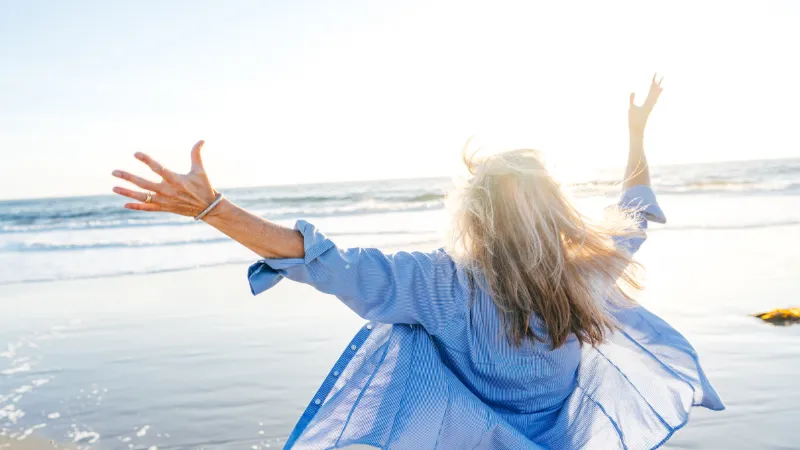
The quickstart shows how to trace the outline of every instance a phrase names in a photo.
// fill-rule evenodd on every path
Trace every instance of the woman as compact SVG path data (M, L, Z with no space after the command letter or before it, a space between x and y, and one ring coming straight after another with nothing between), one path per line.
M116 187L113 192L141 201L124 205L131 210L170 212L200 218L263 257L247 272L253 294L258 294L287 277L336 296L369 323L354 338L329 373L290 436L286 448L336 448L358 443L384 448L415 449L657 448L686 423L691 406L722 410L723 404L701 370L694 349L674 328L630 299L628 292L639 287L632 255L640 248L648 221L665 222L651 187L642 141L647 119L662 89L655 76L644 106L636 106L631 93L629 115L630 151L618 217L598 224L578 213L543 167L535 151L519 150L482 158L465 158L473 177L455 196L454 233L450 247L427 253L401 252L389 255L369 248L340 249L308 222L298 221L294 229L282 227L237 207L217 194L206 176L200 156L202 140L191 150L192 170L183 176L169 171L145 154L135 154L164 180L157 184L118 170L113 174L153 194Z

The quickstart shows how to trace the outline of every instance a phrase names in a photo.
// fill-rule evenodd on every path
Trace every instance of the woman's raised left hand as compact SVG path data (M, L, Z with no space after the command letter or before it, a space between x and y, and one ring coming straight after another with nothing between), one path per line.
M657 74L654 74L648 94L642 106L638 106L634 104L635 94L631 93L629 99L629 110L628 119L630 132L638 134L643 133L649 117L663 89L661 85L663 78L657 79Z
M200 153L205 142L201 140L196 143L191 151L191 170L186 174L179 174L169 170L146 154L138 152L133 156L149 166L151 170L162 178L161 182L156 183L122 170L113 170L112 175L127 181L146 191L150 191L150 201L148 202L148 193L114 186L113 192L138 201L137 203L127 203L123 207L133 210L167 212L194 217L200 213L214 201L216 193L210 182L204 169Z

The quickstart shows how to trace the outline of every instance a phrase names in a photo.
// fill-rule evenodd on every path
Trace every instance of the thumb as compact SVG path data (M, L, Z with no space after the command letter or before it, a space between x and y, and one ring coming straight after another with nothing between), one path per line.
M193 172L204 171L201 153L204 144L204 140L199 140L193 147L191 151L191 162L192 164L191 169Z
M631 93L629 97L629 105L630 107L634 107L635 93Z

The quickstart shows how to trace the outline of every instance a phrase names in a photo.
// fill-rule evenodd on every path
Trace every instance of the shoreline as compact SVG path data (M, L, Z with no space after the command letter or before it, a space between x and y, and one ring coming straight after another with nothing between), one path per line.
M149 271L76 276L67 278L61 278L47 279L47 278L5 282L0 282L0 296L5 288L12 289L24 286L32 286L56 283L63 283L131 277L142 277L165 274L187 272L233 266L246 267L259 260L259 255L253 254L251 258L244 258L240 261L229 261L196 265L192 266L160 269ZM662 226L647 231L651 236L647 240L652 240L654 236L659 236L663 234L679 233L711 233L715 234L726 233L751 232L756 233L763 229L783 229L793 227L800 227L800 223L793 222L779 223L755 226L744 226L712 228L670 228L666 226ZM401 245L396 245L384 247L377 247L388 253L404 251L418 250L422 247L438 248L441 244L438 240L427 240Z

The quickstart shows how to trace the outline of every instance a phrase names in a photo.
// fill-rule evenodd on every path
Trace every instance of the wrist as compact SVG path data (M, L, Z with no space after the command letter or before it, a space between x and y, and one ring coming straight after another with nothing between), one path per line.
M232 203L225 197L210 211L204 216L201 220L211 225L215 222L219 222L222 217L226 216L232 207Z

